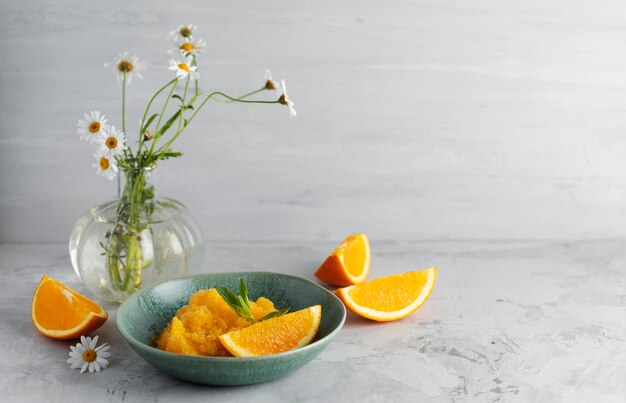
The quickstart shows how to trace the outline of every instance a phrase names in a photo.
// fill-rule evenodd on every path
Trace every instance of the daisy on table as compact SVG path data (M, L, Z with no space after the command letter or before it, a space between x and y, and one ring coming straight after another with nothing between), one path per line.
M92 143L94 143L101 134L106 127L107 119L100 111L96 110L97 111L91 111L89 114L85 113L84 115L84 119L78 121L78 127L77 134L81 135L79 139Z
M70 358L66 361L71 365L71 369L76 369L81 368L81 374L89 370L90 373L97 372L104 368L107 368L109 362L106 358L110 356L110 352L108 350L111 348L105 343L98 347L96 347L99 336L95 336L93 339L89 337L81 336L81 342L74 346L70 346L71 350L69 354Z

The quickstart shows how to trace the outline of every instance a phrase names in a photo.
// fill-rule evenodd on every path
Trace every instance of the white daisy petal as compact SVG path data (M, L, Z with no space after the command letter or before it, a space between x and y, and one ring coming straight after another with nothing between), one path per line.
M109 361L104 358L102 358L99 356L96 360L102 368L107 368L108 364L109 366Z
M81 355L85 350L85 347L80 343L79 342L76 346L76 348Z
M105 353L107 353L108 350L110 350L110 346L106 345L103 345L99 347L94 351L98 352L98 354Z
M296 111L294 107L293 108L294 104L289 97L287 93L286 84L285 80L284 79L281 81L282 85L282 90L283 92L281 96L279 97L278 102L288 107L289 112L291 116L291 117L295 117L297 115Z
M94 366L94 362L89 362L88 364L88 368L90 373L93 373L95 368Z
M96 348L95 347L95 351L105 351L111 347L106 343L103 343L103 344Z
M96 347L99 336L97 335L91 340L90 347L88 348L92 349L96 349L94 348Z
M111 353L106 351L104 352L98 352L98 357L107 358L111 356Z
M92 363L96 372L100 372L101 369L99 364L97 360L93 362Z
M89 363L85 362L82 365L81 370L81 374L85 372L89 366Z

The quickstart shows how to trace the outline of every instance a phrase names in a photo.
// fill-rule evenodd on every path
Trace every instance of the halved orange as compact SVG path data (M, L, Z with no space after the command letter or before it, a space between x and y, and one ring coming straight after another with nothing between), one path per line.
M370 269L370 251L368 238L365 234L361 233L349 235L327 258L318 269L315 273L316 277L325 282L337 286L346 286L363 283L366 279Z
M321 319L321 305L316 305L302 310L258 322L248 327L221 335L219 339L221 343L233 356L240 357L256 356L280 353L302 347L310 343L317 333Z
M393 275L373 280L366 283L338 289L334 292L344 303L348 309L363 317L377 321L391 321L401 319L416 311L429 297L434 287L437 276L437 268L433 267L429 269Z
M100 306L86 297L53 279L44 275L34 294L31 309L31 319L38 331L51 338L64 340L77 338L92 332L101 326L108 319L108 313Z

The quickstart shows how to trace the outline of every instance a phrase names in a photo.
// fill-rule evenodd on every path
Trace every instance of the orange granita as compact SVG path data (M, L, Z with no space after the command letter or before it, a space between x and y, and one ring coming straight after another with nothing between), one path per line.
M251 322L237 315L223 299L215 289L197 291L190 297L189 304L181 307L171 321L158 337L157 344L158 348L166 351L190 355L211 356L231 356L229 352L221 346L218 340L220 335L249 326ZM273 303L268 298L260 297L256 302L250 301L250 305L255 321L276 310Z

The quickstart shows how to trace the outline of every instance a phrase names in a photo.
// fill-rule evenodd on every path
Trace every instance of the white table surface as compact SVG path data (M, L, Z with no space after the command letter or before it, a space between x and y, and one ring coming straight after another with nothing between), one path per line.
M244 387L209 387L182 382L154 369L131 350L115 328L116 305L106 305L111 317L96 333L112 347L111 366L99 374L82 374L65 363L71 342L51 340L40 335L31 324L29 311L33 291L44 272L84 293L85 289L72 271L64 244L0 245L0 265L4 276L0 286L0 349L1 353L0 401L30 401L97 402L101 401L160 402L175 401L296 402L535 401L626 401L626 276L623 240L589 242L463 242L373 243L372 277L438 265L440 274L433 295L417 313L399 322L378 324L350 314L341 333L318 358L292 374L272 382ZM315 268L332 247L332 243L242 243L209 244L202 271L268 270L299 275L312 280Z

